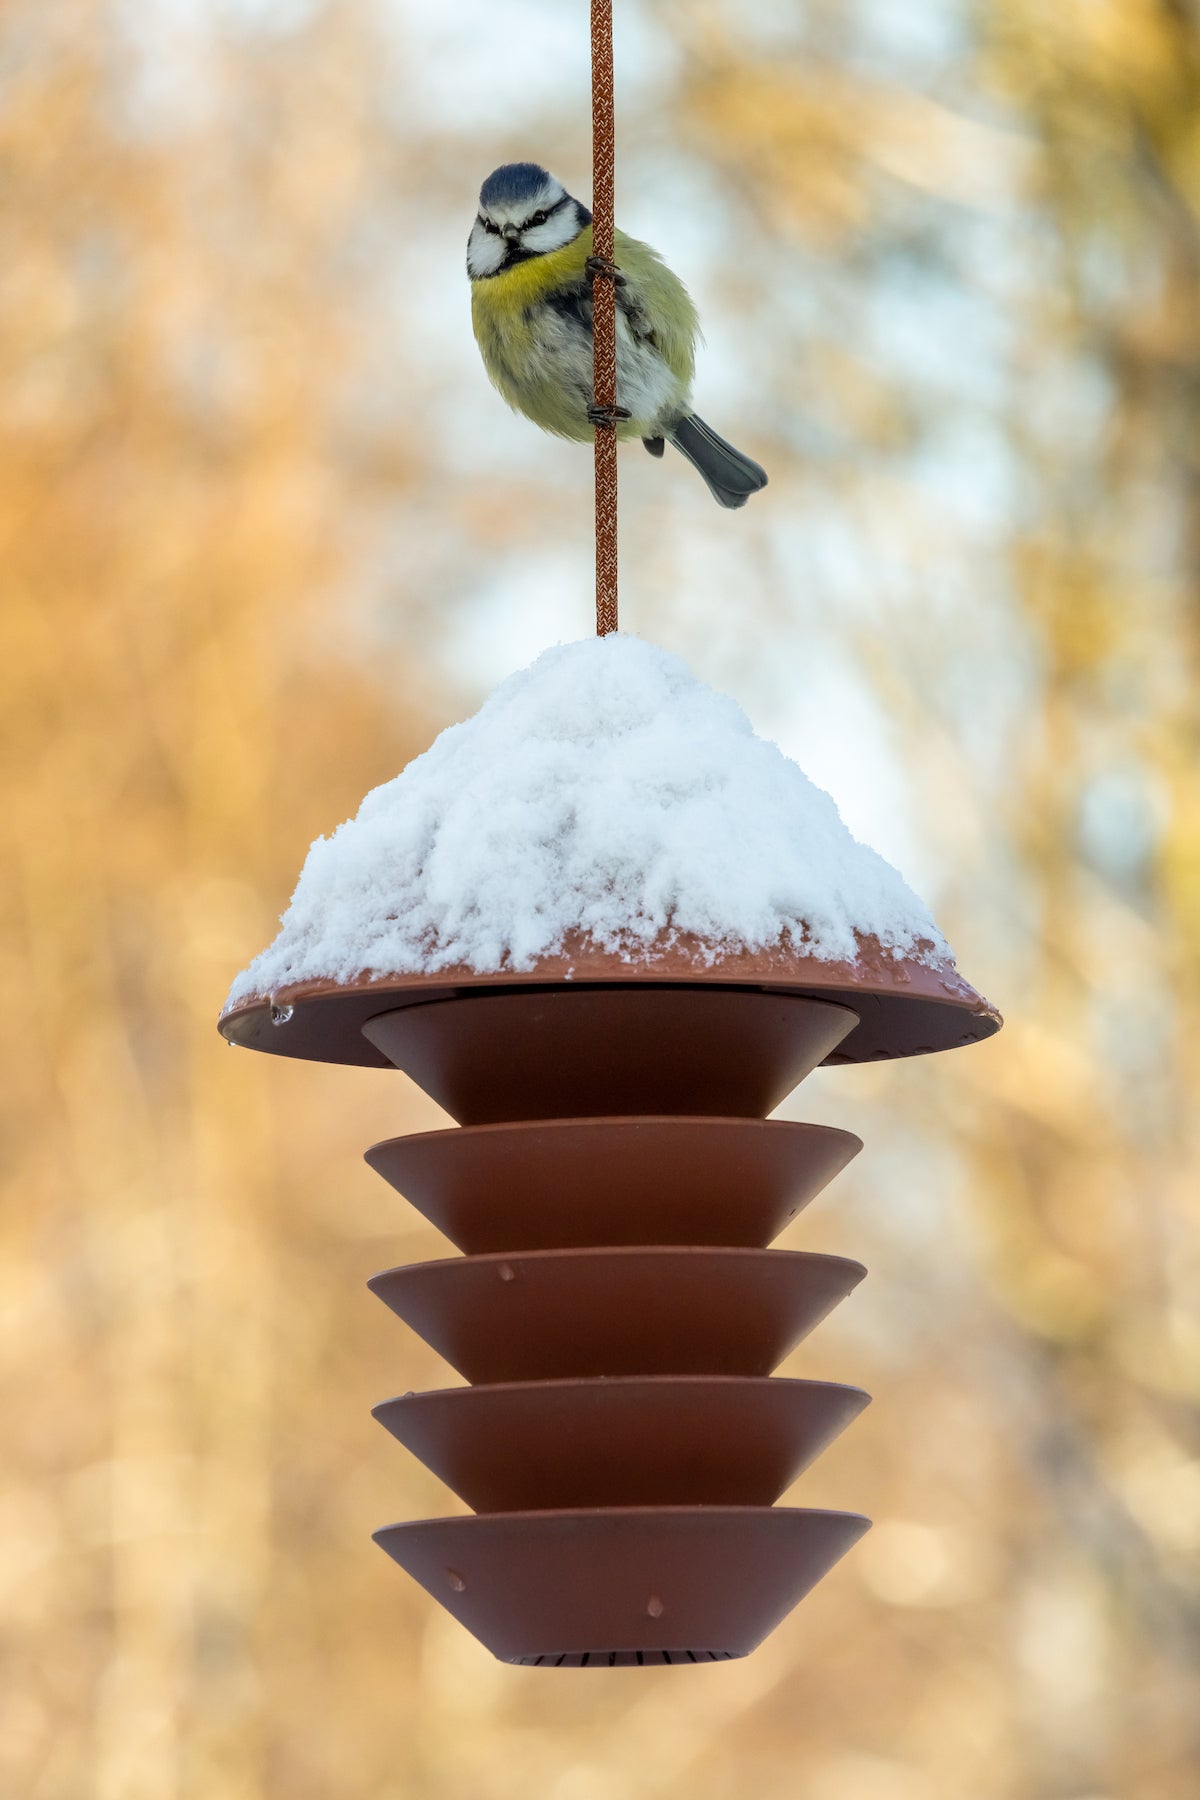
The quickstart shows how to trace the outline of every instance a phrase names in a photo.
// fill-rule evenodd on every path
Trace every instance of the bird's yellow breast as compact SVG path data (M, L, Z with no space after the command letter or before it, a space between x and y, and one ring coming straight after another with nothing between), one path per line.
M588 226L570 243L559 250L527 258L493 276L474 281L472 288L472 310L477 332L481 322L496 328L508 317L518 317L556 290L572 285L583 276L586 261L592 252L592 230Z
M555 293L578 287L585 277L584 264L591 253L592 235L589 227L562 249L520 261L496 275L475 281L472 286L472 323L488 375L507 403L549 432L572 439L588 438L592 431L578 397L564 386L559 368L544 354L536 322L543 302Z

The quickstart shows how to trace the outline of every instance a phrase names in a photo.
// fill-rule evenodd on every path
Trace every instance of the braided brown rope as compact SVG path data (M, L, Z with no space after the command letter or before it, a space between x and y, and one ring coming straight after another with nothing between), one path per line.
M613 270L615 137L612 26L612 0L591 0L593 136L593 253L598 263ZM618 630L617 441L614 423L595 425L596 600L596 630L599 637ZM616 407L616 312L614 275L600 269L594 274L592 288L594 304L594 403L599 410Z

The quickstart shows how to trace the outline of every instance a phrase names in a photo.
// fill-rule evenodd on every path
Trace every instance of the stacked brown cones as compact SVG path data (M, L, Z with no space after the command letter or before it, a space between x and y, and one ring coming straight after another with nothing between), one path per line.
M474 1509L472 1515L387 1526L376 1540L495 1655L510 1662L569 1667L721 1660L750 1652L869 1526L861 1515L775 1505L795 1477L868 1403L857 1387L771 1377L781 1360L863 1277L862 1265L839 1257L769 1249L772 1240L862 1146L847 1132L766 1117L817 1064L915 1053L991 1036L1000 1020L951 967L893 958L864 943L856 963L833 965L784 951L710 959L678 943L635 961L584 949L519 975L450 974L303 986L234 1008L221 1023L230 1040L290 1054L401 1067L444 1107L459 1127L376 1144L366 1158L465 1254L387 1271L370 1286L471 1384L389 1400L374 1410L381 1422Z

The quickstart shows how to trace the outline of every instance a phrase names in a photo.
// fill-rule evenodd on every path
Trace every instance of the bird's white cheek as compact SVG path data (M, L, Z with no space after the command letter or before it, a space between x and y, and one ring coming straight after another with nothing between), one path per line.
M538 254L545 254L561 248L573 241L579 232L579 224L573 208L567 207L539 227L528 228L522 233L521 242L523 249Z
M477 223L472 230L468 241L467 260L468 272L472 278L479 279L496 273L504 262L506 251L504 240L496 234L488 233Z

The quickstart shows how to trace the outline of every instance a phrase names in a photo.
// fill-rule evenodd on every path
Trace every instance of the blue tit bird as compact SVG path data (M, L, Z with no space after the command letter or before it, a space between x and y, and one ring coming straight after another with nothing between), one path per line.
M507 403L546 431L571 440L590 440L596 420L593 389L592 214L543 168L530 162L496 168L483 185L467 251L474 331L488 375ZM650 454L661 458L668 440L695 466L722 507L737 508L768 482L764 469L715 433L690 407L699 316L684 285L651 247L617 230L615 240L617 323L617 433L622 439L641 438Z

